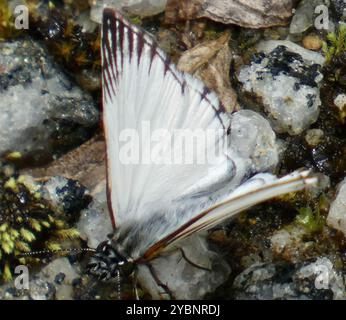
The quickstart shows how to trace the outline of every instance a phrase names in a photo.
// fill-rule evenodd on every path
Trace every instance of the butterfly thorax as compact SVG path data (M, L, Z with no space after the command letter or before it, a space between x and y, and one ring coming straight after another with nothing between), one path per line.
M132 273L134 268L133 260L127 257L122 253L120 253L120 250L113 245L111 241L105 241L100 244L97 248L95 254L91 258L88 264L87 269L88 273L94 276L103 281L108 281L115 278L120 274L124 275L128 275Z

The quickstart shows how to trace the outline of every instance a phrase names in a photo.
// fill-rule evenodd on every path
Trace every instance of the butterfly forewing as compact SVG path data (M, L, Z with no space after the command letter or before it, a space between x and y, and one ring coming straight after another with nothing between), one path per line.
M212 129L221 134L217 141L212 139L196 147L194 158L203 157L207 150L212 150L216 144L221 145L226 137L230 119L225 113L215 94L210 92L201 82L177 71L175 67L149 36L138 28L128 23L119 13L105 8L103 22L102 47L103 70L104 124L107 142L108 177L109 195L111 201L114 221L117 226L129 221L138 221L149 218L152 213L151 202L163 207L207 176L212 165L206 162L201 164L176 162L176 158L169 164L161 164L156 161L153 148L160 151L161 158L171 159L181 145L173 143L186 128L190 131ZM121 138L138 132L139 140L139 158L133 157L130 162L122 157L125 143L121 144ZM171 139L165 139L159 136L153 144L148 147L148 141L158 133L161 128L171 133ZM218 162L231 162L225 155L221 154ZM232 172L232 167L228 164L225 171ZM143 136L143 132L149 132L149 136ZM221 171L220 178L225 174Z

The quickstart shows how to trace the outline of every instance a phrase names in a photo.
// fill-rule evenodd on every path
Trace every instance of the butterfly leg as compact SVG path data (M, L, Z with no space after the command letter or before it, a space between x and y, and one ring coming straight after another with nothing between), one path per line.
M183 257L188 263L194 267L196 267L196 268L210 272L213 271L209 268L207 268L203 266L197 264L190 260L185 253L183 249L184 248L179 248L180 251L182 255L182 259Z
M174 294L172 292L166 284L162 283L151 264L148 263L146 266L147 266L150 272L158 286L162 287L165 292L166 293L168 294L171 300L175 300Z
M138 282L137 271L135 270L133 274L133 278L134 288L135 299L139 301L140 300L138 292Z

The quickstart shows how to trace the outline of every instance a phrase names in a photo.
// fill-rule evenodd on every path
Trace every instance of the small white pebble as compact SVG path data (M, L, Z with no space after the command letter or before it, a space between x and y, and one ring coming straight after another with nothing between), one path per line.
M318 146L321 142L324 136L324 132L320 129L312 129L307 131L305 138L306 141L310 147L314 147Z
M346 107L346 94L339 94L334 100L334 105L338 107L341 111Z

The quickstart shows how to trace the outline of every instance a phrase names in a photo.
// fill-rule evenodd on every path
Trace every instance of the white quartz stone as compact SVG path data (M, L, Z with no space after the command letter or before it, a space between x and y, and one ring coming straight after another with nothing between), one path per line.
M336 107L337 106L341 111L343 111L345 107L346 109L346 94L340 94L334 99L334 103Z
M336 198L332 204L331 205L327 219L327 223L332 227L340 231L346 236L346 179L344 179L340 184L338 188L338 192Z

